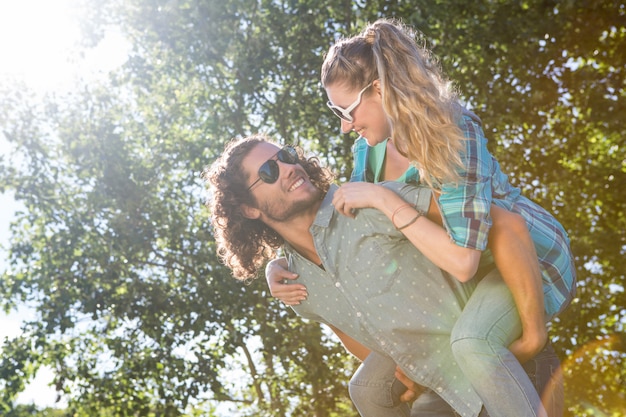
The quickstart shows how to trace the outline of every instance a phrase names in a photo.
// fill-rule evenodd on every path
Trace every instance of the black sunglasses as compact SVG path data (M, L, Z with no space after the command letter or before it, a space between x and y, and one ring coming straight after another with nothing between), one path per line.
M276 182L279 176L279 168L277 163L274 158L281 162L293 165L297 163L299 159L295 148L291 146L285 146L278 151L275 155L260 166L258 173L259 178L246 189L249 190L261 180L268 184L272 184Z

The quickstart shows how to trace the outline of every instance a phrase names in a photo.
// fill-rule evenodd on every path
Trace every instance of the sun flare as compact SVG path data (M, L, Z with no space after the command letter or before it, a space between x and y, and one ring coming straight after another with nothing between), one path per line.
M28 86L38 91L59 90L70 88L74 80L108 72L124 62L128 54L128 45L119 31L111 28L97 47L92 50L83 51L84 55L79 54L80 28L80 12L78 0L22 0L18 1L2 0L0 4L0 80L17 80L25 82Z
M8 77L25 81L30 84L47 84L46 80L60 80L68 73L71 66L71 51L78 39L79 33L78 21L73 15L74 0L57 0L53 2L45 0L24 0L20 1L6 1L0 2L0 77Z

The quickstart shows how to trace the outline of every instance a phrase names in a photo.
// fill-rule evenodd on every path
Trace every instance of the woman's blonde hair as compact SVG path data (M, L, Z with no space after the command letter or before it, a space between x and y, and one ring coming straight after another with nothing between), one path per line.
M427 48L417 43L419 34L398 21L387 19L380 19L366 27L359 35L338 41L328 50L322 67L321 80L324 89L337 83L354 88L361 88L376 79L380 79L383 108L389 119L393 131L392 138L399 152L420 168L423 174L422 180L431 187L439 188L443 183L457 183L459 179L457 168L462 167L461 153L464 148L464 134L458 126L461 111L453 85L443 74L436 59Z

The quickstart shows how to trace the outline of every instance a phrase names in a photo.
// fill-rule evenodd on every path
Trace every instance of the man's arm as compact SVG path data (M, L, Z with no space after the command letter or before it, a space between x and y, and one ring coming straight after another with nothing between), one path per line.
M371 352L370 350L335 327L328 325L340 339L345 348L352 354L363 362ZM407 390L400 396L400 401L405 402L413 402L425 389L425 388L408 378L400 368L396 368L395 376L401 383L407 387Z
M339 338L344 346L346 350L359 359L359 360L364 361L370 353L371 351L367 348L361 344L332 325L328 325L331 329Z

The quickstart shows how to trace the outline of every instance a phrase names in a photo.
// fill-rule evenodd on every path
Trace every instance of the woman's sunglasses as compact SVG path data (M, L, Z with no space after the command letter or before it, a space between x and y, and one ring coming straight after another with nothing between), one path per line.
M258 173L259 178L248 187L249 190L260 181L262 181L268 184L272 184L276 182L279 176L279 168L277 162L273 159L277 159L280 162L293 165L297 163L299 159L295 148L291 146L283 146L275 155L260 166Z
M343 108L339 106L334 105L332 102L328 101L327 106L340 118L345 121L349 123L353 123L352 111L360 104L363 93L374 83L370 83L360 91L357 98L355 102L354 102L347 108Z

